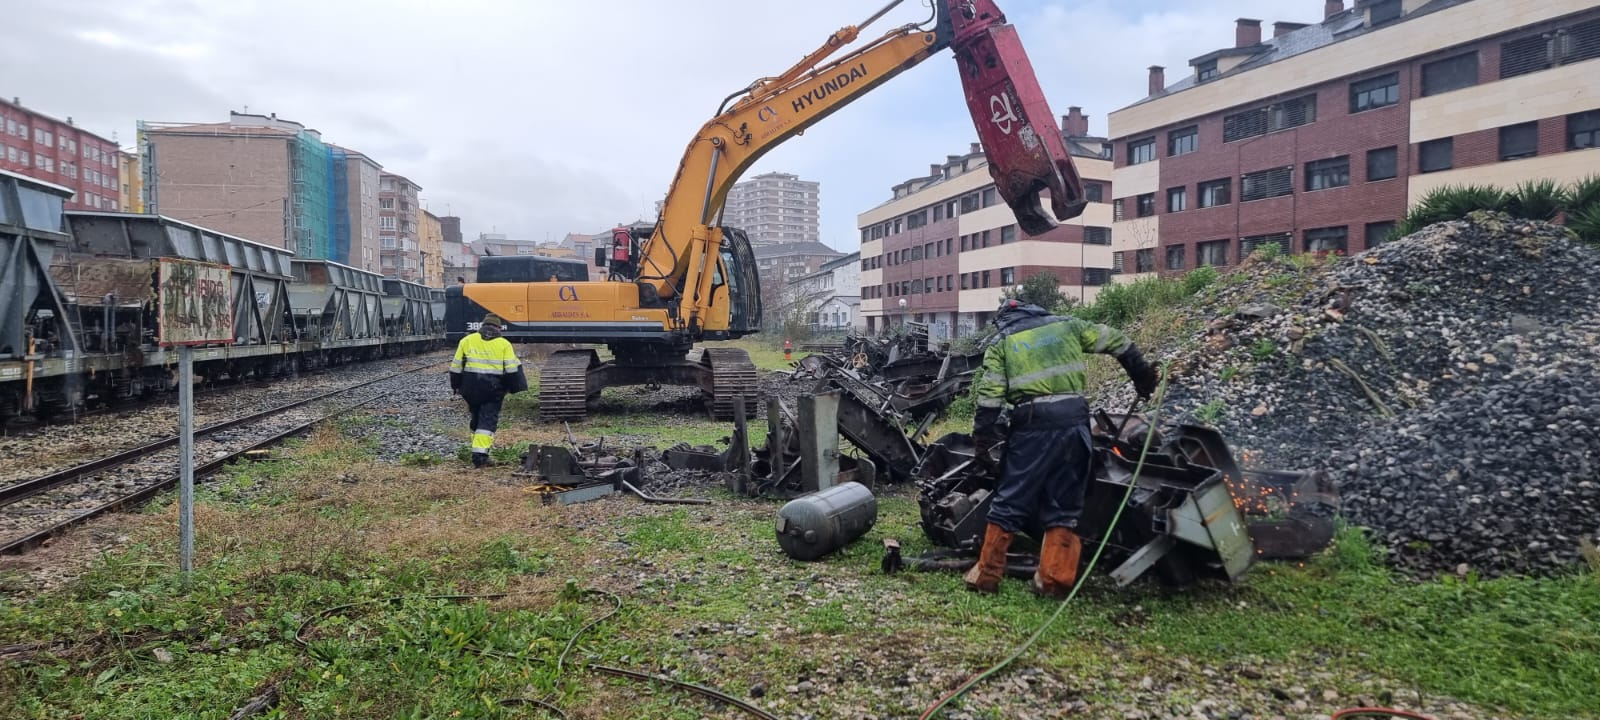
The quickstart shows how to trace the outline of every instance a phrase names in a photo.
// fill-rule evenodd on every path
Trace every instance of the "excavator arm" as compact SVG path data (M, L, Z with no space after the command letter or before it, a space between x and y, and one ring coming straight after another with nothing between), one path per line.
M1055 216L1062 221L1081 214L1084 204L1080 182L1018 38L992 0L934 0L934 16L929 22L901 26L830 63L829 59L858 38L860 31L904 0L894 0L858 26L844 27L782 75L763 79L734 94L690 142L669 189L660 218L634 260L641 297L676 303L678 323L697 336L710 312L713 277L721 242L720 213L733 183L763 154L897 75L948 47L954 49L968 104L1001 195L1013 209L1024 232L1035 236L1055 226L1041 206L1040 193L1048 190Z

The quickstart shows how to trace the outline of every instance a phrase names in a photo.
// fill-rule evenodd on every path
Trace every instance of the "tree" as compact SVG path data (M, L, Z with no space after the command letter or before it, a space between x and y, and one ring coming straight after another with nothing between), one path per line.
M1042 271L1026 278L1020 286L1007 287L1002 292L1003 297L1037 305L1054 313L1061 314L1066 312L1076 303L1075 299L1065 296L1060 289L1060 280L1056 275L1048 271Z

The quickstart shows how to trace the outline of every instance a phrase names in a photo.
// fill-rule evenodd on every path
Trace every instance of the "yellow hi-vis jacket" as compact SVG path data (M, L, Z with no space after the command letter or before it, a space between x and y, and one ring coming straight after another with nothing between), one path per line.
M486 339L479 333L473 333L461 338L450 366L451 388L457 390L469 401L487 400L504 394L526 391L528 387L522 365L509 341L502 337Z

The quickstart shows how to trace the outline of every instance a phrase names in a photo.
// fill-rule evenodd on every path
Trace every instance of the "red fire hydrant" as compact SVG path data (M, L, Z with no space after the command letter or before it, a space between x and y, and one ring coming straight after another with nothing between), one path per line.
M792 348L790 340L786 338L784 344L784 357L786 361L791 360L791 356Z

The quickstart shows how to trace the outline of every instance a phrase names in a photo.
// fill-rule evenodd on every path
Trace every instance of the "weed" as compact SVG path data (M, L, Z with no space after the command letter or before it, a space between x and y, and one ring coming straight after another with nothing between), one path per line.
M1272 340L1265 338L1259 338L1251 347L1250 352L1257 361L1269 359L1278 349L1277 344Z
M1227 383L1233 380L1239 373L1239 368L1236 366L1231 366L1224 367L1219 374L1219 380L1224 383Z
M1195 416L1197 420L1209 425L1214 425L1224 416L1226 408L1226 402L1220 399L1215 399L1198 408L1195 412Z
M444 458L435 453L429 452L409 452L401 454L400 459L400 464L411 467L431 467L444 461Z
M1290 285L1296 281L1295 276L1287 273L1276 273L1269 276L1266 280L1266 285L1271 289L1281 289Z
M1259 261L1270 262L1277 259L1283 255L1283 248L1278 244L1274 242L1272 243L1266 243L1256 247L1249 256Z

